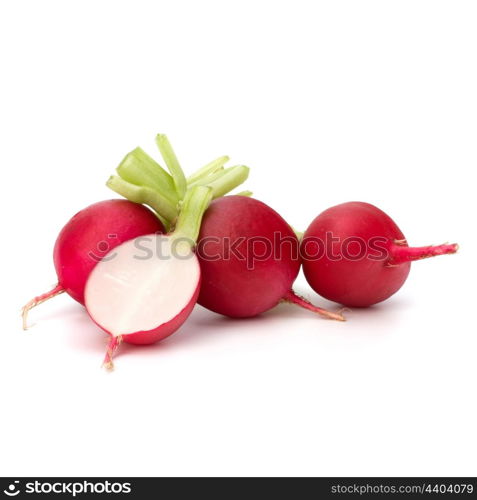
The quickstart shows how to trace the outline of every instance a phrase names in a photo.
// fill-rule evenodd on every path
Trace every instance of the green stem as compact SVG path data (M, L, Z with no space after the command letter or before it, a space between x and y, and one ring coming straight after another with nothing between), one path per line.
M223 169L224 164L229 161L229 156L221 156L206 165L197 171L187 178L188 184L192 184L199 180L212 174L219 170Z
M156 143L163 158L172 176L176 192L179 198L182 199L186 193L187 187L187 182L183 171L180 165L173 149L166 135L164 134L158 134L156 137Z
M239 165L224 170L223 174L219 178L212 182L207 185L212 188L212 194L214 199L222 196L226 194L244 182L248 178L249 172L249 168L245 166Z
M195 181L188 183L188 188L191 188L200 185L210 185L210 183L220 178L226 171L222 166L220 169L212 173L207 176L204 176L200 178Z
M186 192L176 226L174 233L174 238L179 238L187 240L192 243L192 247L196 242L199 234L202 218L212 199L212 189L204 186L196 186Z
M163 197L167 198L171 203L176 204L179 200L175 193L174 184L172 177L152 158L140 148L138 147L126 155L125 157L116 169L119 176L124 180L132 184L149 188L162 193Z
M253 192L249 191L250 190L246 190L238 193L235 193L236 196L240 196L251 197L253 196Z
M160 220L164 222L169 230L177 221L177 234L186 236L195 240L199 231L201 218L211 199L223 196L244 182L248 177L250 171L247 167L240 165L224 169L224 164L230 159L226 156L220 157L206 165L186 179L175 154L166 136L158 133L156 140L159 149L172 175L168 173L152 158L139 147L129 153L123 160L117 168L118 175L111 176L106 185L117 193L134 202L147 205L155 211ZM246 191L239 193L244 196L251 196L251 192Z
M213 188L215 192L220 193L217 195L214 194L214 198L222 196L236 187L244 181L248 176L248 168L243 166L238 166L225 169L221 169L210 175L199 179L194 182L189 184L189 188L194 187L198 185L209 186Z
M169 225L178 217L178 211L175 205L171 204L162 194L148 187L140 186L130 183L118 176L111 176L106 184L112 190L131 201L136 203L145 204L150 207L160 216L161 220L166 220Z

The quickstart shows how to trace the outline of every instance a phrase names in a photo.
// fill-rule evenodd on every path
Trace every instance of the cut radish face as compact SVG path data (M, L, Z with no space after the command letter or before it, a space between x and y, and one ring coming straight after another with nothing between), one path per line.
M88 280L85 293L85 305L93 320L113 337L122 336L124 341L137 344L154 343L172 333L170 322L175 323L176 318L186 319L195 302L200 282L200 269L198 260L190 247L179 248L178 241L170 236L152 234L125 242L107 255L93 270Z

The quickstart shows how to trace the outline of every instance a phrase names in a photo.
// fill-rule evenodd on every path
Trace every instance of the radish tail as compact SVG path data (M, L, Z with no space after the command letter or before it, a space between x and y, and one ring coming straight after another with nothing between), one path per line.
M112 335L108 343L107 348L106 354L102 366L108 370L108 371L112 371L114 368L113 357L115 353L122 341L122 336L114 337Z
M27 330L28 326L27 325L27 319L28 313L31 309L40 304L66 291L59 283L53 289L48 292L38 296L29 301L22 309L22 315L23 329Z
M398 244L401 242L397 242L390 247L390 256L389 263L391 266L432 257L441 255L457 253L458 245L456 244L446 244L434 246L414 247L410 247L403 244Z
M307 300L300 296L296 294L293 290L289 290L282 299L283 303L284 302L290 303L311 311L320 315L328 319L332 319L340 321L346 321L343 315L339 313L334 313L325 309L315 306Z

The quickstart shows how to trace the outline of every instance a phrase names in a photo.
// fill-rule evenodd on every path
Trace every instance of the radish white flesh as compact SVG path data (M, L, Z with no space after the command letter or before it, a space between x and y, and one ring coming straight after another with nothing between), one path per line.
M113 337L122 336L123 341L133 343L153 343L172 333L167 326L185 310L190 303L194 303L200 285L200 269L198 261L189 244L180 249L174 236L152 234L122 243L96 265L87 282L85 293L85 305L93 320Z

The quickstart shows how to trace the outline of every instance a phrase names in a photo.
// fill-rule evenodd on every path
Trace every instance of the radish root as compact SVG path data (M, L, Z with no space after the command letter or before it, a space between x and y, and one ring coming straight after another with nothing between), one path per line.
M335 313L319 307L315 306L310 302L304 298L296 294L293 290L289 290L286 294L282 299L283 302L290 303L306 309L316 313L320 315L325 318L340 321L346 321L345 317L339 313Z
M396 243L390 247L390 260L387 266L398 265L404 263L447 254L453 254L457 252L459 248L457 244L446 244L433 246L415 247L404 246Z
M114 369L113 357L116 351L122 342L122 336L114 337L112 335L108 343L107 348L106 354L102 365L106 370L111 371Z
M58 283L53 289L48 292L38 296L29 301L22 309L22 318L23 330L28 330L27 319L28 313L31 309L44 302L66 291L65 290L62 285Z

